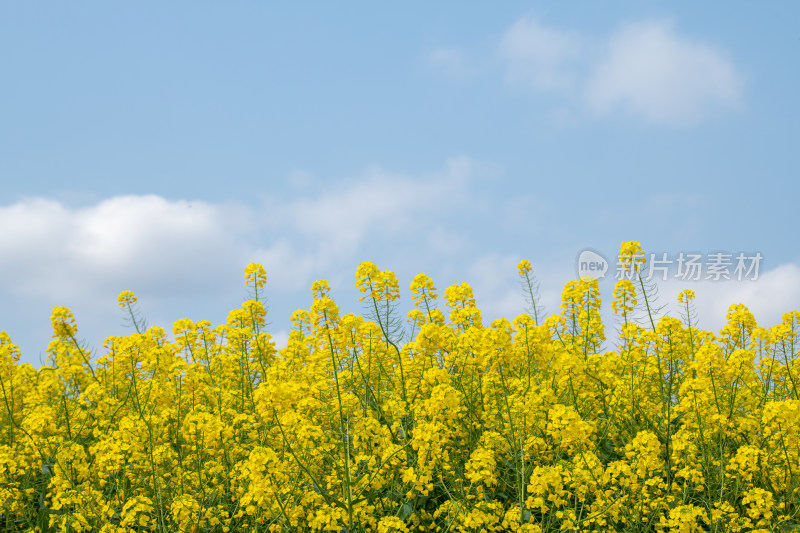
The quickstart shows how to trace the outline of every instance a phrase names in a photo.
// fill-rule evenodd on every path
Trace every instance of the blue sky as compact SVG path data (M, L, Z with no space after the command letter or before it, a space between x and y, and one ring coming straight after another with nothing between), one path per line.
M248 261L262 262L267 270L271 328L278 340L285 338L292 310L310 305L310 283L326 277L342 310L359 310L352 275L364 259L397 272L404 289L418 271L429 273L441 291L454 282L470 281L486 317L513 317L526 308L516 278L516 262L531 259L547 309L557 311L561 287L576 276L576 257L588 247L612 259L622 240L640 240L649 253L762 254L758 280L685 282L673 276L661 285L662 303L670 303L679 289L694 288L702 327L719 328L729 303L744 302L766 326L778 321L782 312L800 307L800 262L794 217L797 199L800 63L799 7L795 2L703 4L692 2L479 3L449 2L404 4L402 11L367 2L304 5L175 1L119 4L4 2L0 9L0 325L23 350L23 360L37 365L50 339L49 314L55 304L71 307L87 345L98 350L107 335L127 333L115 300L120 290L133 289L150 324L169 329L178 317L219 321L246 296L241 273ZM609 298L613 275L600 283Z

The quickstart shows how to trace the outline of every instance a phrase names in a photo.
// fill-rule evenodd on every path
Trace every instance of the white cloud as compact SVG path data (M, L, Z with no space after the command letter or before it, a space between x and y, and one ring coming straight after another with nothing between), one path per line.
M503 35L500 45L501 56L505 59L507 68L507 80L513 83L524 83L543 91L565 91L571 89L577 81L573 63L581 57L583 47L580 37L573 33L544 27L532 17L523 17L514 23Z
M307 287L313 275L349 263L355 251L369 239L407 235L464 201L474 164L467 158L450 159L443 171L419 179L375 169L344 187L300 191L288 201L270 199L263 206L227 205L183 200L171 201L158 196L117 196L86 207L71 208L53 200L33 198L0 209L0 289L23 296L37 297L45 295L66 301L87 300L113 289L147 287L162 294L181 294L203 285L204 280L225 278L251 261L261 261L282 291Z
M222 266L222 258L230 255L234 245L227 237L238 216L227 208L202 202L168 201L159 196L123 196L107 199L93 206L73 209L47 199L28 199L7 207L0 207L0 225L4 230L0 235L0 278L8 290L22 294L51 296L68 299L82 297L113 284L124 287L129 283L157 283L157 278L169 278L180 288L187 288L197 281L197 266L202 265L206 273Z
M556 123L569 123L579 113L589 112L598 117L623 112L652 123L678 125L694 123L717 111L734 110L743 106L744 79L722 48L680 34L671 22L662 20L644 20L622 26L608 36L594 37L566 29L547 27L534 17L526 16L519 19L505 31L497 48L506 70L506 81L524 85L536 91L559 95L563 100L550 113Z
M701 328L717 332L725 324L727 311L732 304L744 304L754 315L759 325L768 327L781 322L783 313L800 309L800 267L793 264L784 264L760 274L757 280L681 282L670 279L661 289L662 303L669 302L672 314L677 316L678 306L675 302L680 291L691 288L696 294L695 302Z
M288 291L308 288L315 274L326 269L327 265L322 264L319 255L319 246L315 243L310 243L306 246L299 246L298 240L285 237L242 253L247 256L247 261L259 263L265 267L270 281L270 290Z
M468 158L461 157L448 160L445 171L417 178L387 172L380 169L373 169L362 178L344 186L333 188L313 197L301 197L291 201L277 203L269 208L275 212L269 225L277 229L287 228L319 244L319 258L326 262L340 258L351 257L359 245L372 236L397 236L424 225L423 220L450 210L466 199L468 182L474 172L475 164Z
M713 108L735 108L741 105L743 85L741 77L723 51L709 45L678 34L671 23L660 21L643 21L623 26L610 37L606 52L595 66L584 91L587 102L594 111L603 114L621 108L656 123L679 124L695 121L705 116Z

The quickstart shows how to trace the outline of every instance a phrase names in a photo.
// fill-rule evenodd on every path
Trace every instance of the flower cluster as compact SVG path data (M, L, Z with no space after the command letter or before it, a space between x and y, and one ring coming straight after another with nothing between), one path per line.
M356 273L356 286L360 292L377 301L394 301L400 297L400 291L398 281L393 271L381 271L373 262L362 262L359 266ZM363 296L359 298L362 302L367 296Z
M646 262L646 258L641 244L637 241L627 241L620 244L619 261L620 267L629 272L638 273Z
M416 275L410 287L412 310L406 323L396 317L400 289L395 274L362 262L355 281L374 316L340 313L325 279L313 283L310 309L294 312L287 346L279 351L266 330L266 310L257 296L229 313L224 325L180 319L168 333L160 327L143 328L131 309L137 301L132 291L121 292L118 302L138 331L106 339L101 355L93 357L79 340L76 321L67 307L53 309L49 364L39 369L19 362L19 350L3 332L0 340L0 530L54 532L389 532L744 532L790 531L800 523L800 313L793 311L769 329L758 325L745 305L732 305L719 333L697 330L690 311L683 320L665 316L647 322L627 319L634 309L653 302L647 286L622 279L615 288L612 305L620 323L616 346L607 350L597 280L573 281L564 287L560 312L541 321L527 313L485 324L471 287L461 282L442 291L449 316L438 309L438 291L428 275ZM252 264L245 269L245 283L256 293L267 281L263 266ZM635 266L642 248L633 241L621 247ZM522 260L517 273L530 283L530 263ZM679 298L688 311L694 295L686 290Z

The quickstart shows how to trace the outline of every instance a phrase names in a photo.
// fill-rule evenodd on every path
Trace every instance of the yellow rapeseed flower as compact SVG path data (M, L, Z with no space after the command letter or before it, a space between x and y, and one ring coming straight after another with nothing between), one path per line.
M519 275L523 277L532 271L532 265L528 259L524 259L519 262L517 266Z
M263 266L258 263L249 263L244 270L244 278L247 285L253 285L257 288L263 288L267 281L267 275Z

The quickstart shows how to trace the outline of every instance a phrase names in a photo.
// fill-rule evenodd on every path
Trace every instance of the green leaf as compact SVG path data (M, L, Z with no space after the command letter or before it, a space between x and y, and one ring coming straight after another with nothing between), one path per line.
M398 515L399 518L404 521L413 513L414 509L409 502L405 502L401 507L400 511Z

